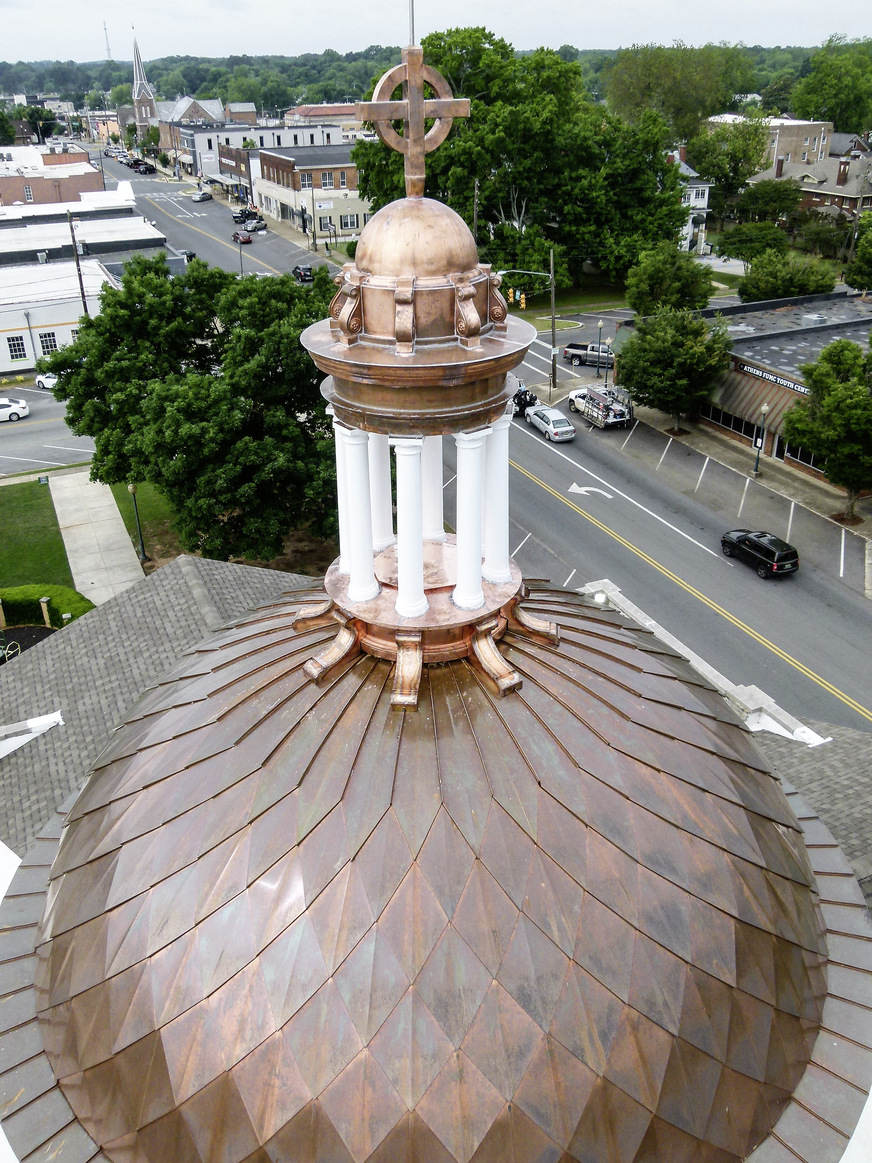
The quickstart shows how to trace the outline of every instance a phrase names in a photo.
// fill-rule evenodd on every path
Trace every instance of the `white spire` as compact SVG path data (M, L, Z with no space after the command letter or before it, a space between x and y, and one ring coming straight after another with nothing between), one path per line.
M146 78L137 42L134 35L133 56L133 81L132 96L134 105L142 98L154 100L154 94Z

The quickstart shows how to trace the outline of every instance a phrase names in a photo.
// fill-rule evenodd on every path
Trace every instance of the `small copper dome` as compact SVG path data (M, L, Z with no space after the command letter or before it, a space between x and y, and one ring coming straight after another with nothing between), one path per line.
M479 265L477 249L471 232L461 217L446 205L427 198L406 198L394 202L377 212L362 230L355 256L356 267L363 273L388 277L409 276L417 278L443 277L448 274L472 274Z

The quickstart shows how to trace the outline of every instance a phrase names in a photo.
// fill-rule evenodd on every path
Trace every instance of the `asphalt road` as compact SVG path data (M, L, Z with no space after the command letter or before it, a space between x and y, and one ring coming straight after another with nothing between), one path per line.
M510 445L511 528L510 549L525 576L544 578L564 587L579 588L590 582L609 578L638 607L737 685L757 685L797 718L821 720L872 732L872 691L868 646L872 638L872 604L805 555L797 575L763 582L748 565L722 557L719 537L726 528L740 526L673 487L670 481L621 450L627 433L592 429L564 407L560 408L579 428L575 442L553 445L519 418L513 423ZM529 384L544 380L551 345L537 344L520 373ZM454 507L453 443L446 440L446 518L451 524ZM563 396L573 376L562 364L559 377ZM564 331L563 340L577 336Z
M0 424L0 476L30 471L36 471L89 462L94 449L94 441L87 437L78 437L71 433L65 422L65 404L56 401L51 393L34 388L16 385L3 390L6 395L27 400L31 414L15 423L7 422Z
M268 275L288 273L298 264L324 264L324 258L269 229L254 234L251 244L239 245L231 240L231 234L240 228L233 223L230 206L218 196L207 202L192 202L192 184L167 179L163 174L139 175L114 159L103 157L103 169L107 189L113 189L121 179L131 183L139 209L165 235L170 246L179 251L190 250L211 265L233 272Z

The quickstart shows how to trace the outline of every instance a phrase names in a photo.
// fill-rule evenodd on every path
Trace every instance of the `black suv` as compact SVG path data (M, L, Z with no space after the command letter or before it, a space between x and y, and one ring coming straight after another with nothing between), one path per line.
M310 282L314 281L314 275L312 267L308 265L298 266L293 267L292 273L299 283Z
M721 538L722 552L727 557L736 556L753 566L761 578L765 579L795 572L799 569L799 557L797 549L769 532L741 529L727 532Z

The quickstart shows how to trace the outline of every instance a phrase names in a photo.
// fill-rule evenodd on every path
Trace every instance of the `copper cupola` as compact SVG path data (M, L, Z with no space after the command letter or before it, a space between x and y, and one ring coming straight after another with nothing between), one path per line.
M314 617L340 619L346 631L328 655L312 660L312 677L320 678L358 648L398 661L394 705L415 705L423 663L471 656L503 693L517 686L518 677L502 660L494 643L512 617L523 617L517 606L522 581L508 551L508 438L512 389L506 377L523 359L536 333L531 325L509 317L497 274L479 261L475 241L463 220L447 206L423 197L423 155L445 138L453 116L468 114L468 102L452 100L440 75L423 64L420 48L404 49L402 64L382 78L371 101L360 107L361 116L375 123L383 140L404 153L407 197L382 208L364 227L353 263L344 265L328 320L309 327L301 339L327 378L321 389L334 415L339 503L340 553L325 582L332 603ZM446 534L443 510L442 438L454 438L457 455L457 510ZM396 466L396 528L389 461L393 447ZM402 117L406 134L401 138L388 122ZM387 100L399 82L403 87L403 101ZM434 101L424 100L424 81L439 95ZM554 635L554 627L544 623L539 630ZM425 135L425 118L436 118Z

